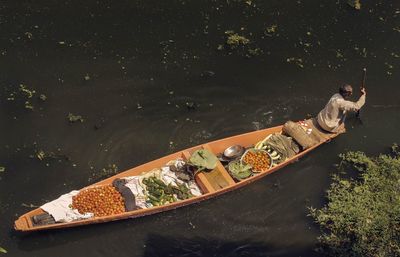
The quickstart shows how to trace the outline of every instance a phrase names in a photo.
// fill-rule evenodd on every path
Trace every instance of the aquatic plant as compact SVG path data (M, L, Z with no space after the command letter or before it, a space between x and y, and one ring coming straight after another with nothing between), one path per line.
M304 68L304 63L302 58L300 58L290 57L285 60L289 63L293 63L297 66L301 68Z
M19 88L20 92L21 92L28 98L32 98L33 96L36 92L35 90L31 89L29 89L26 85L20 84Z
M2 253L6 254L7 252L7 250L2 247L0 247L0 253Z
M249 48L248 50L248 54L247 52L246 57L249 57L261 55L264 52L259 48L255 48L253 49Z
M229 54L230 54L234 53L242 56L250 58L251 57L261 55L263 52L261 48L255 46L254 42L244 36L239 34L232 30L228 30L226 31L225 32L225 42L222 46L222 44L218 45L217 50L221 51L224 50Z
M72 123L80 121L78 122L84 122L84 120L81 115L75 115L71 113L69 113L67 117L68 121Z
M349 0L347 1L348 5L349 5L354 8L354 9L359 10L361 9L361 5L360 0Z
M92 173L89 179L88 180L89 182L94 181L99 181L106 178L110 177L118 173L118 168L116 164L108 164L107 167L106 167L102 169L98 172Z
M277 24L273 24L267 27L265 32L263 33L266 35L270 36L275 33L276 33L278 27Z
M19 104L23 104L23 105L25 109L34 110L35 108L34 104L38 103L37 102L37 99L41 100L42 102L46 100L47 96L43 94L38 95L35 100L34 96L37 95L37 91L31 87L26 86L28 85L23 84L19 84L18 88L11 88L10 92L8 92L7 102L8 101L14 101Z
M320 245L319 249L331 256L377 257L390 256L400 256L400 153L399 148L396 144L392 146L390 154L382 154L377 157L369 157L361 152L349 152L340 156L342 160L340 167L345 170L354 169L361 175L355 179L334 176L333 181L327 195L328 201L327 205L320 209L310 208L310 214L321 228L323 232L319 239Z
M43 94L40 94L39 99L43 101L46 101L47 100L47 96Z
M60 163L62 160L69 161L70 161L70 157L62 153L60 148L57 149L57 151L46 151L42 149L38 148L37 144L35 142L34 147L38 149L36 149L34 150L34 154L30 155L31 158L36 158L41 161L43 161L58 160Z
M227 36L226 44L232 49L235 49L239 47L240 46L244 46L250 43L250 40L244 36L242 36L235 32L231 30L227 30L229 31L225 31L225 33Z

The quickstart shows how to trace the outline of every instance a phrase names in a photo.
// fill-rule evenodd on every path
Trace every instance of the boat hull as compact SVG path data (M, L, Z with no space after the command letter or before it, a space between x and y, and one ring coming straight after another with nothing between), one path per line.
M210 180L203 173L196 175L196 180L204 193L203 195L180 201L165 205L145 209L141 209L110 216L79 220L66 223L57 223L48 225L34 226L30 217L44 213L42 209L38 208L27 213L19 217L15 222L14 229L25 232L52 229L56 229L101 223L131 218L135 218L174 209L206 200L236 189L240 188L260 179L276 171L297 160L324 143L331 140L339 134L329 133L324 140L310 148L307 149L278 165L268 170L246 179L239 182L234 182L222 165L218 163L217 167L221 173L221 179L225 180L225 185L220 188ZM100 185L110 185L114 179L123 177L139 175L144 172L163 166L169 161L178 158L188 159L193 151L203 148L211 151L215 154L221 153L225 149L231 145L238 144L246 147L250 147L270 134L282 131L283 126L278 126L226 138L214 141L177 152L153 161L144 164L128 170L89 186Z

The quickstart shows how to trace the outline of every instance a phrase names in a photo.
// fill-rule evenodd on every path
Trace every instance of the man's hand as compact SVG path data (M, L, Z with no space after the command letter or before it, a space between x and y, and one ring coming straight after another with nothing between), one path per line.
M362 94L366 96L366 89L365 88L361 88L361 94Z

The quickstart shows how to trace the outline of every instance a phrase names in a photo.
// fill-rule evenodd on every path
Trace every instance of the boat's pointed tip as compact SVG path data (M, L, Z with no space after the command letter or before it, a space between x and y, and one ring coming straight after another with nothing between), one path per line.
M25 231L27 231L29 227L28 226L27 220L26 220L27 218L23 216L19 217L14 223L14 230L22 232Z

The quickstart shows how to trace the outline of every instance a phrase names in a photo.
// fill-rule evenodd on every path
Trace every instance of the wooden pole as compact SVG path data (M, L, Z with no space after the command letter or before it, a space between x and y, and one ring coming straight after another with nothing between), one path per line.
M366 77L366 73L367 69L365 68L363 68L363 75L361 85L361 89L365 88ZM359 118L360 118L360 110L358 110L356 114L356 117Z

